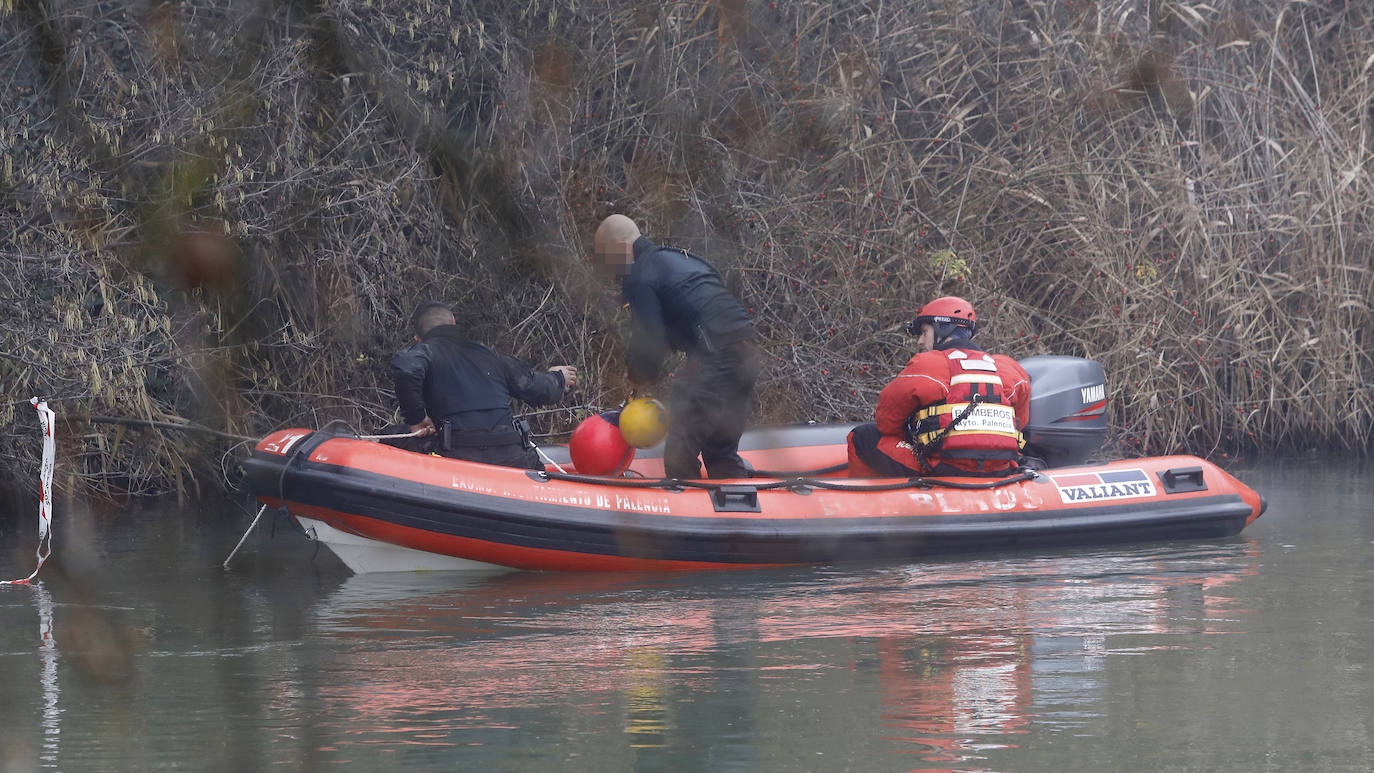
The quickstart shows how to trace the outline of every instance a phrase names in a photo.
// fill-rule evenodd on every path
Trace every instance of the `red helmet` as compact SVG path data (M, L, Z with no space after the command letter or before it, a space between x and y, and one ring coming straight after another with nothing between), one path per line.
M945 338L956 328L965 328L970 339L977 331L976 315L972 306L967 300L954 296L944 296L931 301L921 308L914 319L907 323L906 330L913 335L918 335L921 324L930 324L935 330L937 340Z

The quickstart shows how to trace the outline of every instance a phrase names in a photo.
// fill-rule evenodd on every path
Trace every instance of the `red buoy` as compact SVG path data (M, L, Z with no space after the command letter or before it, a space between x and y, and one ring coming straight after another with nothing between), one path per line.
M588 417L577 426L571 436L569 446L571 460L578 473L596 475L618 474L626 469L634 458L635 450L624 439L618 426L618 412L608 412Z

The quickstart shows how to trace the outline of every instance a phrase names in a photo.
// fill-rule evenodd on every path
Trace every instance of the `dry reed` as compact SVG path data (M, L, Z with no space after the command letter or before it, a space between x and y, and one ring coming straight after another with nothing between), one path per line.
M29 394L49 396L63 419L65 487L143 493L229 481L244 447L82 421L93 414L196 421L238 435L338 419L373 429L393 416L386 359L408 339L402 323L418 298L451 300L473 335L543 365L574 362L588 377L566 408L536 415L541 433L563 432L585 411L623 398L619 305L587 276L582 259L596 221L613 210L633 215L652 237L694 248L720 265L754 313L774 359L762 382L760 422L860 419L911 350L899 327L925 298L958 292L977 304L989 347L1019 356L1053 352L1097 358L1109 373L1113 453L1368 451L1373 424L1370 214L1371 15L1353 3L932 0L908 3L715 1L660 4L358 0L157 4L18 1L0 13L0 300L0 477L27 480L33 470Z

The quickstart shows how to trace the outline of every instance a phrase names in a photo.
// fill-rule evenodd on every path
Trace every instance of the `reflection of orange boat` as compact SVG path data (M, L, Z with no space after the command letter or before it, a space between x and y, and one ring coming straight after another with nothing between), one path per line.
M1263 512L1264 503L1256 493L1211 463L1189 456L1156 457L1077 467L1105 436L1105 383L1098 363L1069 357L1032 357L1022 362L1034 381L1026 446L1051 467L1042 473L1026 470L1005 479L841 479L819 476L844 467L846 425L815 425L755 430L742 437L741 452L758 470L812 470L816 473L759 473L753 478L729 481L664 481L661 454L643 453L630 469L635 479L567 474L562 467L534 473L423 455L322 431L285 429L264 437L245 464L250 489L265 503L285 506L314 538L326 543L356 572L409 569L505 567L566 570L681 570L908 559L1021 546L1234 536ZM568 460L567 448L555 447L553 458Z
M321 687L322 716L337 717L354 743L471 743L473 730L509 727L522 708L540 715L565 710L580 717L579 730L616 749L615 738L587 730L587 722L623 727L625 748L661 745L694 732L726 701L758 729L802 744L797 728L860 726L892 743L865 751L867 755L909 754L928 763L921 770L992 770L985 762L998 749L1016 746L1046 705L1089 710L1099 694L1107 654L1176 645L1176 637L1239 630L1235 593L1228 585L1256 571L1257 554L1242 542L1196 550L1120 550L1057 557L926 564L917 568L790 570L700 578L640 575L523 573L480 578L444 574L352 576L313 613L312 628L331 640L346 676ZM796 701L810 694L831 696L799 713Z
M1021 474L1002 481L913 479L759 478L731 481L681 481L532 472L420 455L351 437L295 429L278 431L261 441L245 465L252 491L267 504L283 504L317 538L330 546L354 571L497 566L563 570L678 570L875 560L900 560L1018 546L1220 537L1237 534L1264 510L1260 496L1214 465L1192 456L1159 457ZM816 468L844 461L843 428L815 426L747 433L744 454L758 468ZM645 458L633 469L645 476L661 474L661 459Z

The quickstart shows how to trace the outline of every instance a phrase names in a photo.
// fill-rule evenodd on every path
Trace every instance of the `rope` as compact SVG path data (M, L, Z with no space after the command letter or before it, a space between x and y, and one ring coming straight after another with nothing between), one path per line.
M561 466L544 452L537 444L531 443L531 444L538 455L545 463L553 466L560 474L568 474Z
M824 475L848 469L848 462L831 466L802 471L778 471L753 469L753 477L783 478L794 477L808 477Z
M420 436L420 431L414 431L409 433L395 434L391 434L355 435L356 438L364 440L375 440L398 439L416 437Z
M904 488L946 488L968 490L987 490L1035 479L1035 471L1025 470L1009 477L978 483L971 483L933 478L916 477L896 484L877 484L862 489L824 479L807 481L807 485L817 488L846 491L885 490L894 490Z
M892 483L842 483L829 479L811 477L847 469L847 463L796 473L777 473L765 470L755 470L755 476L780 478L791 475L795 476L763 483L747 484L724 484L706 481L671 478L649 479L614 478L574 473L569 473L550 457L536 444L532 444L535 451L545 463L555 468L557 472L531 471L534 476L545 481L555 480L627 488L660 488L666 490L700 489L716 490L726 485L748 485L757 490L798 490L811 488L840 491L887 491L914 488L924 489L941 488L980 490L995 488L1034 479L1034 470L1024 470L1006 478L977 483L970 483L923 477L915 477ZM383 439L417 436L415 432L398 435L358 435L345 425L359 439ZM332 425L343 423L336 419L317 431L328 431ZM290 458L283 467L280 485L283 484ZM280 493L281 501L285 502L284 493Z
M180 424L175 422L93 415L88 417L89 422L95 424L107 424L164 429L170 429L189 432L199 432L240 441L256 442L257 438L225 432L194 424Z
M251 531L256 527L267 508L266 504L262 505L257 514L248 528L244 533L235 547L224 561L222 565L225 570L228 570L229 562L243 545Z
M672 478L656 479L628 479L565 473L535 472L536 476L546 481L555 480L630 488L661 488L667 490L697 489L716 490L726 486L749 486L756 490L798 489L815 488L839 491L888 491L912 488L947 488L969 490L984 490L1010 485L1035 478L1035 471L1025 470L1005 478L976 483L920 477L915 477L893 483L840 483L831 479L800 477L755 484L723 483Z

